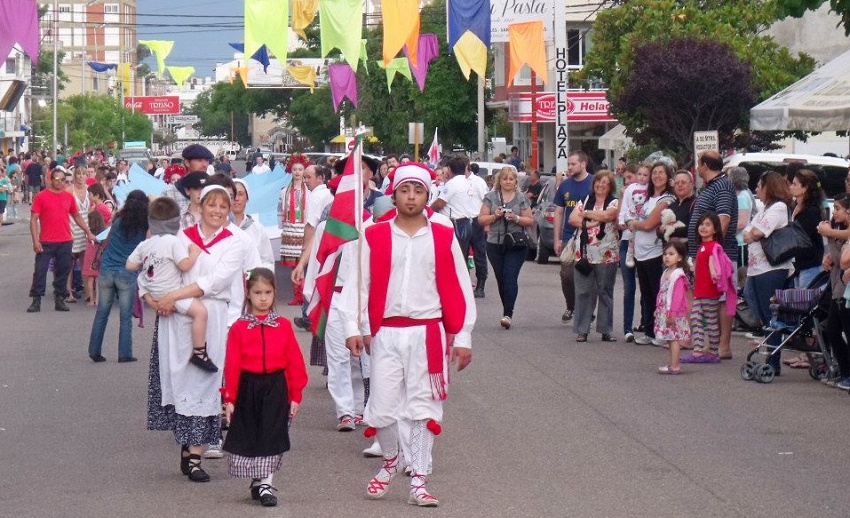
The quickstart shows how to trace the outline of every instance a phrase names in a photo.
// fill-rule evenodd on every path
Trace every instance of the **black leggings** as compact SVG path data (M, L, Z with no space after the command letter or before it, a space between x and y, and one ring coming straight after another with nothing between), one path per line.
M660 281L663 271L662 255L643 261L636 261L636 269L641 295L641 323L644 329L644 333L651 338L655 337L654 332L656 300L660 287Z
M850 350L845 336L850 338L850 311L846 308L844 299L833 299L830 304L829 313L826 325L825 336L827 344L831 349L840 369L840 378L850 377Z

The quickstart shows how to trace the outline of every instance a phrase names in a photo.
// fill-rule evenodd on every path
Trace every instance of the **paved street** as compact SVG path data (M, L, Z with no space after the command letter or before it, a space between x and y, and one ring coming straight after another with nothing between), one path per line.
M109 362L95 365L87 356L87 342L94 311L79 302L67 313L56 313L47 297L41 314L25 314L33 257L26 223L14 224L0 231L0 323L5 331L0 351L0 517L221 517L250 516L325 517L434 515L460 517L848 517L850 506L846 477L850 458L850 396L812 381L805 371L787 369L769 386L741 381L738 370L745 353L744 337L735 337L734 359L717 366L683 365L683 376L658 376L654 369L666 361L666 350L623 343L602 343L594 333L589 344L575 344L571 328L559 323L563 307L556 265L526 264L522 272L519 303L514 328L506 332L497 326L501 310L494 281L489 282L474 337L474 360L468 370L453 376L443 434L437 439L431 488L443 505L436 511L422 510L405 505L407 480L398 478L384 501L367 501L363 491L379 462L360 456L367 442L360 433L338 434L320 368L311 367L302 411L293 427L293 449L285 458L283 472L274 480L282 501L279 508L263 509L249 499L247 481L229 478L225 459L203 462L213 478L211 484L191 484L178 471L178 449L170 434L145 430L146 385L153 317L148 313L144 329L134 328L134 353L141 361L131 364L117 364L117 308L112 316L103 351ZM309 345L308 334L298 332L306 356ZM287 317L297 315L290 307L281 308Z

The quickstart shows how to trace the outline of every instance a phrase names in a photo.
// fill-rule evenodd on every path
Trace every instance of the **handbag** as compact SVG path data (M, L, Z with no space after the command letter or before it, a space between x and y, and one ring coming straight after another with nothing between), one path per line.
M563 247L560 255L560 259L561 263L566 264L573 264L576 260L576 239L574 235L565 243Z
M799 251L813 247L812 241L800 224L795 221L793 221L786 226L775 230L767 237L760 240L761 246L767 260L772 267L793 258ZM789 209L789 221L791 216Z
M574 268L576 270L583 275L587 276L592 272L593 266L587 258L587 253L586 249L587 241L587 219L582 219L582 226L580 238L580 244L581 258L576 261Z
M530 240L524 229L512 232L508 232L508 224L507 220L503 218L502 220L505 228L505 235L503 239L502 245L505 250L515 250L529 247L531 244ZM504 208L504 203L502 200L500 192L499 199Z

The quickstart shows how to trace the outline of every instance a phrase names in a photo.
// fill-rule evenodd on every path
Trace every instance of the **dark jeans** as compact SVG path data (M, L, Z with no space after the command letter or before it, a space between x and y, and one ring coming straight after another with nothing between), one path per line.
M472 232L472 224L470 218L454 219L453 222L456 237L460 246L464 259L468 258Z
M504 316L512 317L518 293L518 277L525 260L527 253L527 247L511 250L502 250L502 245L486 243L487 256L494 271L500 298L502 302Z
M44 297L46 287L46 279L51 259L54 259L54 278L53 283L54 295L63 299L69 295L67 289L67 280L73 266L72 247L72 241L58 243L41 243L43 251L36 254L32 283L29 295L31 297Z
M561 262L560 275L562 291L565 299L567 310L573 312L575 308L575 285L574 278L575 274L574 267L574 263L565 263ZM566 240L563 245L566 246Z
M484 228L478 223L477 218L473 218L472 221L470 245L472 245L476 277L479 282L478 284L482 287L488 276L487 259L487 251L486 234Z
M623 283L624 298L623 303L623 331L624 335L633 331L633 322L635 301L636 285L636 272L635 268L628 268L625 264L628 247L628 240L621 240L619 245L620 261L619 265L621 276ZM641 316L646 305L644 298L641 296Z
M656 299L660 288L660 281L663 271L662 257L658 256L644 261L640 261L636 260L636 271L641 293L641 323L647 336L651 338L655 338L654 331Z
M747 302L755 313L761 319L763 327L769 325L772 317L770 309L770 299L774 296L777 289L782 289L785 285L789 270L783 269L769 271L759 275L748 276L744 294ZM779 354L774 354L770 362L778 374L781 365ZM780 333L776 333L768 340L768 345L777 345L781 343L782 337Z
M840 378L850 377L850 348L848 348L847 337L850 337L850 310L846 309L844 299L833 299L830 304L829 310L829 314L826 325L825 336L826 341L832 352L839 366Z

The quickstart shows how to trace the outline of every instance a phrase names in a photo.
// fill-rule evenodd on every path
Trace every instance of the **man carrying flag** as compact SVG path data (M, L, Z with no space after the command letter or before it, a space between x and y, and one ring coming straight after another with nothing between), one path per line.
M442 401L447 398L449 361L456 362L459 371L471 362L471 333L476 317L476 309L466 267L466 261L450 227L430 222L425 211L432 173L420 164L410 163L397 167L393 183L393 198L398 214L389 221L374 224L364 232L359 263L351 261L349 279L358 279L355 268L359 268L359 282L347 282L341 294L340 309L348 349L358 357L367 346L372 356L371 392L364 417L369 426L366 436L377 435L383 454L383 466L367 485L367 497L383 498L399 468L398 421L403 419L411 421L410 446L412 475L408 503L420 506L438 506L438 500L427 491L426 478L431 471L430 460L434 437L441 432ZM364 318L361 308L367 309L368 317Z

